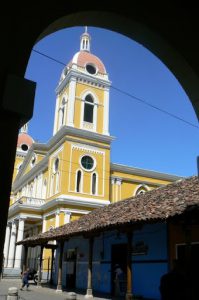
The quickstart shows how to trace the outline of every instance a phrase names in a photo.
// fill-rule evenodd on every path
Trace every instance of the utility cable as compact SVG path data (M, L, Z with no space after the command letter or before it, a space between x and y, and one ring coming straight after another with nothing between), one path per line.
M193 127L199 129L199 126L196 125L180 117L176 116L176 115L165 110L160 108L159 107L152 104L147 101L140 98L128 92L124 91L123 90L112 85L111 85L110 89L111 88L137 101L138 101L147 106L157 110L169 116L178 120L179 121L183 122L188 125ZM32 51L53 61L64 66L68 65L56 59L37 50L33 49Z

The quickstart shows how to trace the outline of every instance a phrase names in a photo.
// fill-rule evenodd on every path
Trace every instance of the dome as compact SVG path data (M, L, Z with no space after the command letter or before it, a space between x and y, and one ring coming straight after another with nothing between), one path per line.
M73 58L68 65L68 67L71 67L73 63L80 67L85 67L88 65L92 66L96 68L96 73L99 72L103 74L106 74L106 70L104 65L100 59L96 56L90 53L91 52L83 51L78 51L73 57ZM93 74L92 72L91 74Z
M34 142L34 141L31 136L30 137L27 133L23 132L18 135L17 148L21 148L19 149L25 152L28 151L28 150Z

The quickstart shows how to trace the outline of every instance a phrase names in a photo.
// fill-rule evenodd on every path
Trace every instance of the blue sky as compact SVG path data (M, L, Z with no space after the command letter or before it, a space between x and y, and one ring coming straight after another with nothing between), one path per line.
M183 176L189 176L197 174L197 168L196 159L198 155L199 128L196 128L169 116L125 94L117 91L114 87L119 89L191 123L198 127L198 121L190 101L175 77L160 60L140 44L120 34L99 28L89 27L88 31L91 36L91 52L99 57L104 63L113 87L110 91L110 134L116 137L112 144L111 157L111 162ZM55 90L64 66L33 51L26 70L26 78L37 82L33 119L29 123L29 134L37 141L45 143L52 137L53 131L54 113L56 96ZM36 44L34 49L43 53L61 62L67 64L79 49L80 41L80 36L84 31L84 27L75 27L62 30L50 35Z

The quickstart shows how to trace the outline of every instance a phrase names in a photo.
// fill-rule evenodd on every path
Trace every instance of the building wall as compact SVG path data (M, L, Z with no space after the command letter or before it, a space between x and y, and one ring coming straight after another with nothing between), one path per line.
M166 224L163 223L159 224L144 225L143 228L134 232L132 242L133 246L138 246L133 250L132 261L132 269L133 279L132 277L133 294L154 299L160 299L159 287L160 281L160 277L167 272L168 266L167 241L167 235ZM113 245L126 244L127 240L125 234L120 234L118 235L116 231L109 231L95 238L94 242L93 259L93 292L98 291L104 293L111 293L111 278L113 270L112 259L111 254ZM76 249L77 253L76 268L76 288L86 290L87 286L88 249L89 241L80 237L78 238L72 238L65 243L64 250L66 254L68 249ZM67 261L64 261L63 266L63 280L62 282L65 287L67 286ZM140 244L145 247L145 251L143 251L143 247L138 248ZM57 250L57 260L59 255ZM64 253L63 257L67 257ZM55 277L57 279L57 272Z

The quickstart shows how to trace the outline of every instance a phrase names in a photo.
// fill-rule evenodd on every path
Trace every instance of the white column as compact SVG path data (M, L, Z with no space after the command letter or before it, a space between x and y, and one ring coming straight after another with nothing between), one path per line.
M8 254L9 248L10 236L11 228L9 223L6 228L6 233L4 247L4 267L7 267Z
M71 78L71 80L69 84L69 92L68 101L67 118L67 124L65 125L70 126L74 127L74 111L75 101L76 85L76 80L75 78Z
M55 228L58 227L59 227L59 217L60 211L58 210L55 215Z
M9 268L13 268L14 262L15 247L16 237L16 223L14 220L12 223L11 235L10 242L9 251L8 258L8 262L7 267Z
M65 211L64 220L64 224L66 224L70 222L70 220L71 212Z
M116 180L116 188L117 186L116 193L116 201L122 200L121 199L121 187L122 179L118 178Z
M15 261L14 268L19 268L21 267L22 251L22 245L18 245L16 246ZM17 238L17 242L23 240L24 232L24 226L25 222L24 219L19 219L18 228Z
M112 201L115 202L115 178L113 178L111 179L112 189Z
M54 126L53 135L55 135L57 131L57 127L58 117L59 101L59 95L56 100L56 106L54 120Z
M43 217L43 222L42 229L42 233L46 231L46 217Z
M107 89L109 88L105 89L104 94L104 119L103 126L104 124L103 133L106 135L110 135L109 130L109 89Z

